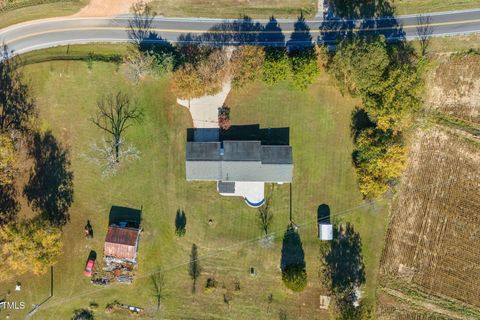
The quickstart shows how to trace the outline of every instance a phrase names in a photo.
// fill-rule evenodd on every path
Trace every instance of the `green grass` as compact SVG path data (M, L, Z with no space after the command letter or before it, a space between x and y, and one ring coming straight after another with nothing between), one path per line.
M474 0L394 0L396 1L391 1L394 5L396 9L396 14L400 15L407 14L425 13L432 12L469 9L480 8L478 1Z
M76 12L87 4L89 0L35 0L31 1L25 0L18 0L13 1L14 5L10 5L0 11L0 28L2 28L22 22L45 18L57 17L69 15Z
M65 247L63 256L55 267L54 295L32 319L68 319L75 308L88 307L89 302L94 301L101 305L96 313L99 319L121 319L122 315L104 313L105 304L114 300L146 308L148 318L157 318L149 274L160 266L166 271L167 293L161 313L169 319L276 319L280 310L285 310L291 319L324 319L329 316L318 309L319 295L325 292L320 283L319 266L319 243L316 237L316 210L321 203L329 204L334 220L352 222L361 235L367 272L366 296L371 302L375 299L376 274L386 226L387 214L385 204L364 204L358 191L351 162L350 113L358 102L343 96L323 77L305 92L295 92L285 83L269 89L257 83L231 93L227 99L234 125L258 123L263 127L289 127L294 156L293 217L298 226L305 253L309 285L304 292L295 295L284 287L279 269L282 236L289 220L289 185L275 187L273 202L275 242L272 248L266 249L259 246L256 240L261 234L256 222L256 210L247 207L242 199L218 196L215 183L186 183L184 170L186 129L192 125L188 110L175 104L175 98L169 90L169 79L145 80L140 86L133 86L125 80L123 67L95 61L89 70L87 63L75 61L53 61L25 66L25 73L30 80L40 111L40 128L50 128L63 144L70 147L74 173L75 201L71 209L71 221L65 228ZM141 152L141 159L127 164L116 176L102 179L98 168L85 159L90 144L100 140L103 135L87 120L95 109L95 101L101 94L121 89L132 95L145 110L145 120L127 133L127 140L135 144ZM143 207L143 232L140 240L138 273L133 285L113 285L107 288L93 287L82 273L89 251L94 249L101 260L109 210L112 205ZM49 274L40 276L25 275L16 279L22 282L22 292L13 294L8 298L26 302L27 308L46 299L49 291ZM188 276L187 265L192 243L197 243L204 271L195 297L190 292L191 282ZM187 213L187 231L184 239L174 236L174 218L176 210L182 208ZM215 292L207 293L203 290L207 276L213 276L221 283ZM94 229L94 240L84 240L83 228L88 218ZM223 303L223 295L227 291L233 298L229 307ZM11 312L15 319L23 317L28 310ZM248 273L249 266L257 267L257 277L251 277ZM0 284L2 291L13 287L14 282ZM235 280L240 280L241 291L234 291ZM272 292L274 299L269 310L267 297ZM208 219L214 219L213 225L208 225Z
M301 11L307 17L313 17L317 11L317 0L216 0L155 0L151 2L152 8L156 11L158 15L180 17L199 17L222 18L237 18L246 15L255 18L268 18L273 15L277 18L296 18Z
M128 45L123 44L92 43L94 44L78 44L80 45L62 46L54 47L46 49L32 51L21 55L20 58L22 64L30 64L58 60L87 60L90 55L99 56L106 58L116 56L122 56L126 54L128 50Z
M473 49L480 49L480 34L471 34L469 35L462 35L439 37L434 37L430 38L429 44L427 50L427 54L438 54L451 53ZM413 47L419 55L421 53L419 40L409 41L409 42Z

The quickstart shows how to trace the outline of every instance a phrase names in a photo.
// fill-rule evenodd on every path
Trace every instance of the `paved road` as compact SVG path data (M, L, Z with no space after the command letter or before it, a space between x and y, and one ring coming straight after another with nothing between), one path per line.
M480 32L480 8L474 10L456 11L431 14L421 19L415 15L392 18L386 18L359 20L311 20L303 22L292 20L264 21L206 19L157 18L147 27L149 34L142 39L146 41L197 42L220 44L258 43L269 45L282 45L286 43L290 45L299 45L316 41L330 43L349 30L356 32L382 33L391 41L404 37L411 39L419 35L418 26L422 27L422 34L426 33L432 36L439 36ZM34 21L13 26L0 30L0 42L5 42L14 53L19 54L34 50L58 45L97 42L124 42L129 40L129 22L134 18L126 16L113 18L59 18Z

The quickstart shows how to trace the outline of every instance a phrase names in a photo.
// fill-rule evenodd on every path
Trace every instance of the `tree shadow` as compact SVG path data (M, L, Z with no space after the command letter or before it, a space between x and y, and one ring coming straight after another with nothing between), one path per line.
M87 220L87 225L86 223L84 230L85 228L85 233L86 237L91 238L93 238L94 234L92 224L91 226L90 220Z
M264 145L289 145L289 135L290 131L288 127L276 128L260 128L260 124L252 124L250 125L232 125L227 131L221 132L220 137L220 141L236 140L251 141L260 141Z
M285 285L290 289L297 292L302 290L306 287L307 283L305 256L301 239L298 233L291 223L287 228L283 238L280 266L282 271L282 279Z
M280 265L282 272L286 272L290 269L295 268L300 268L305 269L305 256L303 248L302 242L298 233L294 229L292 225L289 225L284 235L282 244L282 248L281 261Z
M109 213L109 226L114 225L122 227L127 227L136 229L140 228L141 222L141 218L142 210L127 207L117 206L112 206Z
M73 173L70 169L69 151L61 146L51 132L51 130L43 134L36 132L30 147L29 154L34 160L34 165L30 172L29 180L27 184L24 188L23 192L32 208L40 213L43 218L60 227L65 225L70 219L68 210L73 202Z
M270 17L269 21L264 25L248 16L243 16L242 18L231 21L222 22L213 26L207 31L201 34L187 33L182 34L178 37L176 42L183 45L207 45L217 47L221 47L235 45L261 45L277 47L285 47L285 37L279 24L274 16Z
M365 267L363 261L361 239L359 233L355 231L353 225L347 223L344 225L335 225L333 229L333 239L330 243L330 251L326 254L325 259L327 276L329 277L332 292L345 292L354 290L365 282Z
M185 235L186 231L186 227L187 221L186 215L184 211L180 209L178 209L176 213L175 222L175 232L178 236L182 236Z
M129 28L127 32L129 36L130 40L139 46L146 40L151 36L152 32L151 32L153 20L157 14L152 10L150 6L139 3L133 5L132 9L133 11L132 18L130 18L128 22Z
M264 145L289 145L289 138L290 130L288 127L274 128L260 128L260 124L250 124L246 125L233 125L227 130L219 130L215 128L188 128L186 136L187 138L187 142L200 142L197 137L210 137L213 139L207 140L203 139L203 141L217 142L237 140L246 141L260 141Z
M383 0L376 1L364 0L351 0L347 1L341 0L331 0L331 12L320 25L320 34L318 38L318 43L331 44L335 44L354 35L363 37L380 36L384 36L387 42L396 42L405 40L405 33L401 25L395 17L395 8L389 1Z
M318 207L317 212L317 223L328 224L332 223L331 222L330 213L330 207L326 204L322 204Z
M355 107L351 114L351 125L350 123L351 137L352 137L354 141L356 141L361 132L366 129L375 127L375 123L371 121L367 113L364 109L359 107Z
M269 19L264 28L263 32L259 34L258 40L258 44L263 45L267 45L275 47L285 47L285 37L280 26L278 22L273 15Z
M310 27L306 23L305 19L302 13L297 19L297 20L294 24L294 30L290 37L290 38L286 45L289 52L302 50L309 49L309 48L313 49L312 37L310 31Z
M20 210L20 205L17 200L17 192L13 184L9 184L7 185L0 185L0 226L8 223L15 220L17 215Z
M6 45L2 45L0 51L0 132L5 132L9 130L17 130L24 133L30 130L31 119L35 114L35 105L33 100L30 95L30 89L24 81L23 76L20 70L21 62L19 57L11 57L12 53Z

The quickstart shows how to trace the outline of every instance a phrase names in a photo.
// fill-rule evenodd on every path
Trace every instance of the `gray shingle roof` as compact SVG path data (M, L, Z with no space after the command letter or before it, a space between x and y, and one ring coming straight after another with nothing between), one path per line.
M187 142L186 169L186 180L242 181L285 182L291 182L293 171L292 150L290 146L262 146L260 141L223 141L223 151L221 142Z

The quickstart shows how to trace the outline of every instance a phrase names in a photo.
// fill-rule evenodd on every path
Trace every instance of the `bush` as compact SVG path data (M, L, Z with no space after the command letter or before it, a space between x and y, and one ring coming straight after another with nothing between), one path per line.
M228 106L224 105L222 107L218 109L218 117L219 125L220 129L224 130L228 130L231 126L230 117L230 109Z
M286 287L295 292L300 292L304 290L307 284L307 276L306 271L304 265L288 265L282 273L282 279Z

